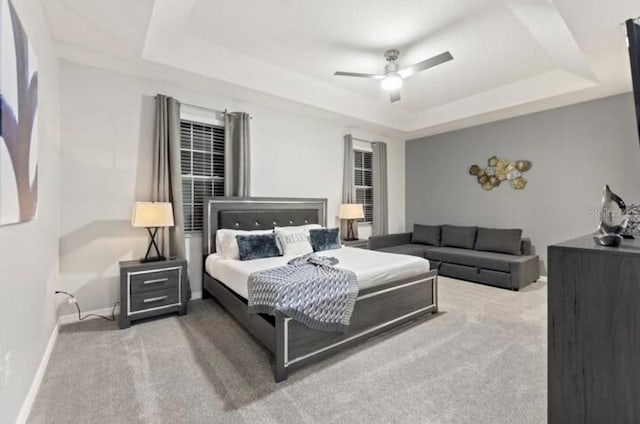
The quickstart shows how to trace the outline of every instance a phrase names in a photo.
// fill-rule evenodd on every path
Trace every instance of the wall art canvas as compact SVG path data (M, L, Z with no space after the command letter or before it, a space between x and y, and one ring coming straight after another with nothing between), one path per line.
M34 219L36 215L38 194L37 118L38 96L38 78L37 57L11 1L7 0L0 0L0 225L5 225L26 222Z

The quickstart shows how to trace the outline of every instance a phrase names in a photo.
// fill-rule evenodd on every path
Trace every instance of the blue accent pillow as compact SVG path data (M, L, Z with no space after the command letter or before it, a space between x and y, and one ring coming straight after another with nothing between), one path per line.
M337 249L341 248L339 233L339 229L337 228L330 229L326 228L322 228L320 229L313 229L309 231L310 239L311 244L314 252Z
M276 237L274 233L269 234L251 235L237 235L236 238L239 249L239 257L241 261L281 256L281 254L276 241Z

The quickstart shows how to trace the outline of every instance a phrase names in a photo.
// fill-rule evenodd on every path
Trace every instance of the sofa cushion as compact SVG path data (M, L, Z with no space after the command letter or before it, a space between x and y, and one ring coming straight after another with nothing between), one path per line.
M505 272L510 272L510 264L517 258L512 255L456 248L442 247L442 248L425 249L425 257L430 260L440 261L444 263L449 263L474 267L479 268Z
M428 248L426 246L418 244L402 244L404 245L399 245L377 249L377 250L385 252L392 253L410 255L421 257L425 258L425 252Z
M442 233L441 246L445 247L449 247L469 249L473 249L475 242L476 233L477 227L468 227L448 225L442 225Z
M514 255L521 255L521 243L522 229L499 229L478 227L474 250L504 253Z
M440 246L441 226L432 226L426 225L414 224L412 236L411 243L421 244L435 246Z

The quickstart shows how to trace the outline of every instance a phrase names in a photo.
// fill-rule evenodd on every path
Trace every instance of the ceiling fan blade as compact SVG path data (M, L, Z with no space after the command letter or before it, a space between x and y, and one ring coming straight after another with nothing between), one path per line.
M346 72L342 72L338 71L333 75L340 76L355 77L368 78L380 80L384 79L385 75L370 74L360 73Z
M453 57L450 52L447 51L418 63L408 67L401 69L397 71L401 76L402 78L406 78L416 74L417 73L439 65L443 63L447 62L453 59Z
M392 103L401 100L401 92L399 88L398 89L392 90L389 92L390 98L390 102Z

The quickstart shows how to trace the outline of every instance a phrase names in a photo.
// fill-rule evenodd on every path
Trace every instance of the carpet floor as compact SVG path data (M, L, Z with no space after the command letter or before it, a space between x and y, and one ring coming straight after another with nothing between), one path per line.
M271 355L247 334L218 304L211 300L192 302L187 317L174 316L137 323L127 330L119 330L115 324L100 319L64 326L61 330L29 419L31 424L50 423L466 423L546 423L546 309L547 285L540 282L516 292L439 277L440 314L414 323L290 374L289 379L279 384L274 384Z

